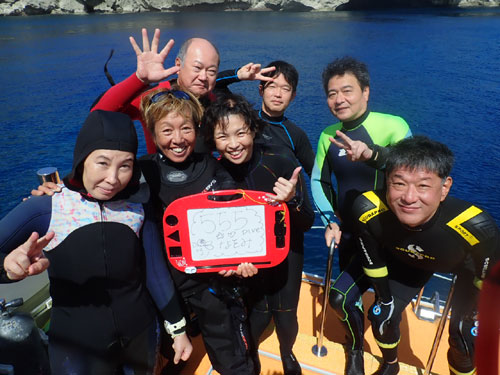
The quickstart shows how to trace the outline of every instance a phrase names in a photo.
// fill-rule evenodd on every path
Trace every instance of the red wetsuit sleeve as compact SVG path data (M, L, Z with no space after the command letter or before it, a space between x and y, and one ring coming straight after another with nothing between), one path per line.
M132 120L139 120L142 126L148 153L156 153L156 146L152 136L148 129L140 111L140 105L142 97L148 93L147 86L133 73L130 77L115 85L105 92L96 105L90 110L104 110L124 113L130 116ZM170 84L167 80L159 84L156 88L161 87L170 88Z

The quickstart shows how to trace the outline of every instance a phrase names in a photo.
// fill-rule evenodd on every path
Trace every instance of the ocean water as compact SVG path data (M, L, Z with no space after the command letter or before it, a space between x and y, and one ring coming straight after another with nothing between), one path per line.
M500 68L500 9L442 10L304 13L220 12L152 13L115 15L0 17L0 214L1 218L37 185L36 171L41 167L57 166L62 176L70 170L75 137L94 99L109 86L103 72L103 65L111 50L116 51L108 69L117 82L135 71L135 55L128 41L130 34L140 41L140 28L161 28L163 44L172 37L177 43L166 63L172 65L178 48L185 39L195 36L207 37L217 45L221 54L221 69L235 68L251 61L266 64L275 59L284 59L295 65L301 75L297 96L287 113L288 117L306 130L314 147L323 128L335 121L328 109L321 83L321 74L325 65L336 57L351 55L367 63L371 74L370 109L403 116L410 125L414 134L424 134L448 144L456 155L452 195L472 201L485 208L500 225L500 199L498 191L500 183ZM320 274L324 272L326 253L322 231L316 230L306 235L306 271ZM233 91L244 94L254 103L259 103L257 82L244 82L231 87ZM146 152L141 138L140 153Z

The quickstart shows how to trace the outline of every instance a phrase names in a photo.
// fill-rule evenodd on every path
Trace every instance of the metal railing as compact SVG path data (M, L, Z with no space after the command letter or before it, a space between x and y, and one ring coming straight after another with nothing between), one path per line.
M319 334L317 338L317 343L312 348L313 353L318 357L322 357L327 355L327 350L325 346L323 346L323 338L324 326L326 317L326 313L328 304L329 293L331 282L331 277L333 265L333 258L335 247L335 242L333 239L330 245L326 271L324 281L324 294L323 298L321 316L320 329Z

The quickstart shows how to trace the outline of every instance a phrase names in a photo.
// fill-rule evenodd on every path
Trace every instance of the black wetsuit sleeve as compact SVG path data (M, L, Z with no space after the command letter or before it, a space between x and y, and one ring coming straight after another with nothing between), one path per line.
M295 153L298 160L303 167L307 175L311 178L311 175L315 160L315 153L310 142L310 141L305 132L301 131L298 134L297 141L295 147Z
M51 213L51 207L52 197L45 196L39 197L31 197L17 206L4 217L0 222L0 283L11 282L6 276L3 266L4 260L8 254L26 241L33 232L38 232L41 237L46 234L50 225Z
M304 176L302 172L299 175L299 179L297 183L296 191L296 195L291 201L287 202L290 212L290 219L294 224L294 230L296 229L305 232L309 230L313 224L314 220L315 214L310 201L308 194Z
M142 241L145 253L146 265L146 273L147 287L157 307L160 311L163 319L171 323L176 323L183 318L178 296L171 277L167 267L165 256L163 243L158 230L157 225L154 220L154 216L151 204L144 205L145 213L145 220L141 234Z
M484 280L488 275L491 268L496 262L500 260L500 230L491 216L487 213L483 211L482 213L474 217L467 222L463 224L466 229L475 234L475 236L480 242L471 247L471 256L473 260L476 286L480 287L480 281Z
M371 217L367 214L380 208L375 204L364 196L366 195L360 195L355 201L353 205L353 213L356 220L354 234L357 247L362 260L363 270L367 278L373 287L378 297L384 302L390 302L392 297L389 285L388 272L382 244L375 234L373 228L374 224L373 221L379 219L377 216Z
M369 160L365 162L368 166L381 170L385 168L385 164L387 159L388 151L389 153L389 148L374 144L369 146L370 148L373 152L372 156Z
M233 70L226 70L218 73L216 81L216 85L214 91L216 94L223 93L230 93L230 91L228 87L229 85L237 82L241 82L237 76L237 72L240 68L237 68Z

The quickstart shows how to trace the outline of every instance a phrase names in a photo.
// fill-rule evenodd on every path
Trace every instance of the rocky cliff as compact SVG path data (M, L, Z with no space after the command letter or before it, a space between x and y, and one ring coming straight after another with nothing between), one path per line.
M495 7L500 6L500 0L368 0L139 0L8 0L0 0L0 15L30 15L53 14L83 14L96 12L109 13L127 13L157 11L223 11L241 10L264 11L321 11L408 7L459 7L484 6Z

